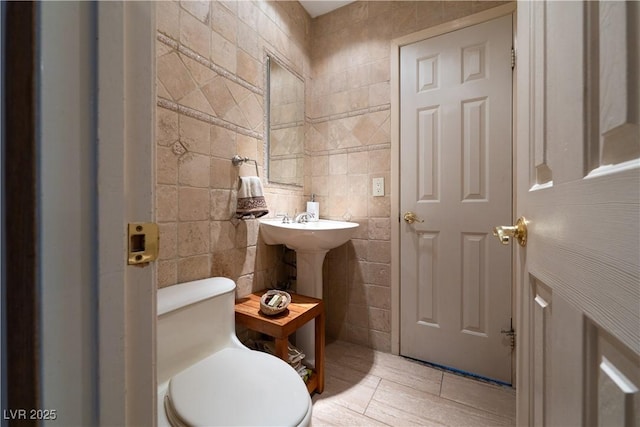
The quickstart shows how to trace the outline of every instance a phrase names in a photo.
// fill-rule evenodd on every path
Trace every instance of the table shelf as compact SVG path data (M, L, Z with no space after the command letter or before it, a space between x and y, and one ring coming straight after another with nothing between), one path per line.
M267 290L251 294L236 301L235 308L235 314L236 322L250 329L275 338L276 355L282 359L288 362L288 337L309 321L314 320L315 326L315 368L306 384L309 393L317 392L322 393L324 386L324 358L325 336L325 318L323 300L291 293L292 301L284 312L274 316L267 316L260 311L260 298Z

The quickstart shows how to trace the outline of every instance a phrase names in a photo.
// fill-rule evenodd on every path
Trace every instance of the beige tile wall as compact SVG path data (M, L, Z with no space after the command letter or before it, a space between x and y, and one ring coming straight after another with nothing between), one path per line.
M306 149L310 152L305 187L318 194L321 205L321 216L337 219L350 218L362 224L355 238L345 245L330 252L324 265L325 275L324 292L327 310L327 330L329 335L384 351L390 351L390 310L391 306L390 277L390 130L390 43L392 39L496 6L503 2L475 1L359 1L313 20L312 26L311 52L312 80L307 105L309 120ZM372 182L373 177L385 177L385 197L372 197Z
M239 297L275 283L283 273L280 260L281 248L264 245L258 238L258 222L254 220L239 221L232 219L235 210L238 175L255 175L253 164L235 168L229 159L235 154L258 160L260 174L263 178L264 92L264 61L265 49L276 54L307 80L310 68L308 58L311 19L297 2L203 1L167 1L157 3L157 162L156 217L160 227L161 248L158 266L158 286L163 287L186 281L213 276L225 276L237 281ZM265 194L271 213L300 211L303 206L302 190L265 185Z
M322 218L355 220L361 225L352 241L328 253L324 266L328 335L389 352L390 348L390 117L390 41L394 38L503 4L491 1L360 1L312 20L297 2L234 1L224 2L157 2L158 41L157 46L157 218L161 231L161 260L158 266L159 287L214 275L223 275L238 281L240 296L270 284L282 273L278 249L259 242L257 221L232 221L238 172L228 161L235 153L257 159L263 171L264 48L277 53L305 78L307 119L306 124L304 192L270 185L264 190L272 213L302 211L307 194L317 193ZM371 197L371 179L385 177L385 197ZM241 174L251 174L252 166L243 166Z

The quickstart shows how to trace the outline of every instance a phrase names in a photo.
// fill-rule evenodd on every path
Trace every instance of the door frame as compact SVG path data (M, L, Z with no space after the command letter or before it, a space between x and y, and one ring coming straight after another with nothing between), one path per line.
M154 2L136 2L98 2L96 6L98 27L96 84L99 96L96 108L98 117L96 133L98 144L97 150L98 226L97 298L99 302L97 340L99 362L96 374L99 378L97 424L102 425L157 425L156 345L156 262L142 267L127 264L128 239L125 223L155 221L155 186L156 36L156 6Z
M391 106L391 217L391 353L398 355L400 351L400 264L401 260L400 245L401 220L400 203L400 61L400 47L495 19L507 15L512 15L513 27L513 38L516 39L516 2L511 2L500 6L394 39L391 42L390 62ZM512 317L516 320L515 303L515 280L512 280ZM514 385L516 380L515 351L512 357L512 379ZM515 117L515 79L513 79L513 117ZM512 199L512 210L515 211L516 201L514 184ZM512 138L514 160L511 160L515 166L515 140ZM515 255L512 255L513 274L515 279ZM515 129L512 124L512 135Z

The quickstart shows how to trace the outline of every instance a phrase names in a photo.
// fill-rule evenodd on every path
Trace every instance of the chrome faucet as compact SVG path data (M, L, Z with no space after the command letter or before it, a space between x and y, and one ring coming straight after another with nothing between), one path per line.
M287 213L282 213L284 214L276 214L276 217L282 217L282 223L287 224L292 222L290 217L289 217Z
M313 213L307 212L303 212L296 215L293 221L295 223L307 223L309 218L314 218L315 214Z

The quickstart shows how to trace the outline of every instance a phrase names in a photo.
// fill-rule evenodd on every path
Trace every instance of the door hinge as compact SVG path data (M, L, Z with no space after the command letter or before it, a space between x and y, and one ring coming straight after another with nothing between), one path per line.
M509 340L510 338L510 343L512 350L514 350L516 345L516 333L514 329L513 330L513 326L512 317L510 320L510 329L508 330L501 330L501 333L505 335Z
M516 55L514 47L512 47L511 50L511 68L514 69L516 64Z

